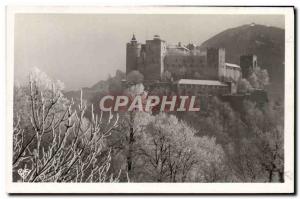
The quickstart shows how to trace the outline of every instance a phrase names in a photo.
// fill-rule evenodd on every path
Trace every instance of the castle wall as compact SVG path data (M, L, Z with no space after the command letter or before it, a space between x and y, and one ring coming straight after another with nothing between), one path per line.
M205 72L204 68L206 64L206 58L203 56L186 55L182 54L170 54L172 55L167 55L164 60L165 71L167 71L171 72L174 79L189 78L205 78Z
M137 70L143 74L144 76L145 74L145 70L146 64L145 66L146 56L146 46L147 45L143 44L141 46L140 56L138 57L137 58Z
M218 72L219 80L220 80L224 79L222 78L226 76L226 72L225 67L226 69L225 62L225 50L224 48L220 48L219 50L218 48Z
M230 86L219 81L211 80L197 80L185 79L181 79L177 84L178 94L183 95L194 95L192 94L201 95L214 95L229 94L230 92Z
M227 81L233 81L237 82L241 77L241 70L239 66L238 68L238 66L234 64L230 64L226 63L225 66L224 80Z

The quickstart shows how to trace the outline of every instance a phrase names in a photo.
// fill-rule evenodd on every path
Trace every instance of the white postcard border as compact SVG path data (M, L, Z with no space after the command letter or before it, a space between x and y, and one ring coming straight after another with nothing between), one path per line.
M294 130L294 92L295 94L294 86L295 82L294 77L294 13L293 7L142 7L96 7L46 6L42 7L34 6L28 7L7 7L7 27L6 42L7 48L6 87L7 91L6 102L6 189L7 193L293 193L294 191ZM12 157L12 150L13 104L14 46L14 15L18 13L60 13L69 14L73 13L82 14L144 14L239 14L246 14L285 15L285 114L284 123L285 134L284 141L285 163L285 183L20 183L12 182L12 167L11 163Z

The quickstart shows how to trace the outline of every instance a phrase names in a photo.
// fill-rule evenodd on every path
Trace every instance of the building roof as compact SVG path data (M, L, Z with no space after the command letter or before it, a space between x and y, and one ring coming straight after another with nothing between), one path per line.
M199 85L203 85L218 86L227 86L227 84L225 84L219 81L213 80L206 80L190 79L180 79L178 82L178 84L186 84Z
M236 64L229 63L225 63L226 66L237 68L240 68L240 66Z
M169 49L176 49L189 51L191 50L183 46L173 45L170 44L166 47Z

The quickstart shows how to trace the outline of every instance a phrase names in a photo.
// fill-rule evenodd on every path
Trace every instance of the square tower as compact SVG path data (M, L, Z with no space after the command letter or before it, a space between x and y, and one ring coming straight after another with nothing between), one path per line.
M206 76L211 79L216 80L223 80L223 79L225 75L225 49L223 48L207 48L206 51L207 68L206 72Z
M166 42L160 39L159 35L155 35L153 39L154 40L147 40L145 46L145 55L146 53L145 61L144 76L145 80L151 80L149 81L157 80L161 80L162 75L164 71L164 58L166 54L167 49Z
M247 79L257 67L257 56L253 54L248 54L250 55L242 55L240 58L240 65L242 72L242 77Z
M133 36L131 40L126 46L126 74L127 74L134 70L138 70L138 58L140 57L141 45L142 44L138 43L136 39L134 33Z

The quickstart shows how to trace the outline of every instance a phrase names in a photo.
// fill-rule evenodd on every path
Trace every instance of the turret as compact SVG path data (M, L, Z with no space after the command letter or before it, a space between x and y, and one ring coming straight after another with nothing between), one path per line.
M138 43L136 39L134 33L131 40L128 44L127 42L126 55L126 74L134 70L138 70L138 58L140 55L141 48L141 44Z

